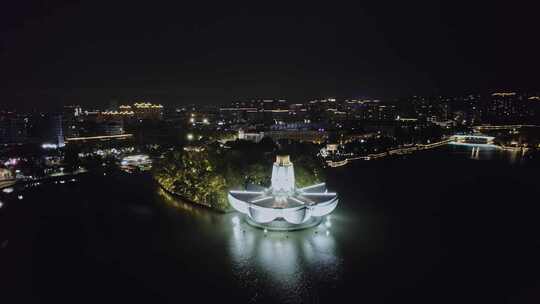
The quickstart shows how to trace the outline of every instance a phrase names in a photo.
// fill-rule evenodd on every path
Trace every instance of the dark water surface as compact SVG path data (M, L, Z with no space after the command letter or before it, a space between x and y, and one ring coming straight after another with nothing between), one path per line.
M3 196L4 206L0 211L0 303L38 303L169 302L173 303L222 302L336 303L346 301L356 303L540 303L540 226L539 222L540 174L538 161L522 159L519 155L483 148L476 157L469 147L447 147L440 150L420 153L400 159L361 162L328 171L328 187L340 194L340 203L334 213L317 228L296 232L264 232L246 225L236 213L220 214L176 201L157 189L148 177L131 175L86 176L73 183L49 185L26 191L21 201L14 194Z

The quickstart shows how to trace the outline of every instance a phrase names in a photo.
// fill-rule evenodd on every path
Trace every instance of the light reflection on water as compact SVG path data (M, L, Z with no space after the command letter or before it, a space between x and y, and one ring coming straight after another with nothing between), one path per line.
M495 146L487 145L483 145L467 144L469 145L452 146L448 146L447 149L451 154L458 155L467 155L468 159L479 160L497 160L506 162L513 165L516 164L521 164L526 161L525 154L518 150L503 150Z
M196 206L192 203L183 201L174 197L160 187L156 187L159 198L167 205L175 208L175 209L183 211L184 213L188 213L196 218L207 219L207 220L215 214L204 208L205 207Z
M335 237L340 231L336 222L340 220L338 216L333 215L323 220L322 224L316 227L304 230L287 232L267 231L253 227L246 223L242 215L235 212L222 214L184 202L159 189L158 192L160 199L175 210L174 214L183 222L183 217L197 220L191 223L200 228L201 237L224 244L228 268L234 281L241 287L245 297L253 301L265 301L289 303L317 302L319 287L321 283L327 287L335 286L339 280L342 269L342 259L338 253ZM182 228L174 228L180 232Z
M233 225L229 248L235 274L248 290L253 293L251 300L256 301L270 297L275 298L283 302L300 302L316 300L317 294L316 283L322 281L329 285L338 278L341 270L341 262L336 252L336 242L330 229L323 225L316 228L291 232L269 232L265 233L261 230L250 226L240 219L240 215L233 215L231 221Z
M375 190L369 191L380 178L373 169L358 167L363 172L368 169L367 175L357 175L355 180L337 188L343 200L331 216L331 220L311 229L291 232L266 232L248 225L238 213L221 214L177 200L161 190L158 191L161 200L174 209L172 220L173 241L179 244L172 250L178 250L177 254L183 257L187 243L196 256L210 255L215 261L213 271L218 271L231 282L219 282L234 291L239 287L245 298L252 301L290 303L320 302L325 293L333 295L342 293L344 284L349 294L359 292L369 293L371 289L348 285L344 280L351 275L351 269L355 270L354 274L366 280L362 270L370 271L368 265L376 265L381 271L393 274L393 269L381 266L379 256L391 256L387 248L397 248L409 255L408 249L403 249L398 241L401 237L408 237L423 247L426 259L417 259L419 276L432 270L433 255L430 250L437 252L438 248L429 246L433 240L437 240L438 220L433 230L433 238L419 226L433 224L429 217L416 219L420 224L412 224L409 219L412 215L390 202L395 199L400 202L400 194L380 196ZM522 162L524 157L516 153L483 147L475 151L470 147L450 147L432 153L433 158L439 159L441 155L453 154L458 159L476 158L473 163L482 165L478 160L498 160L512 164ZM420 242L413 235L427 236L427 242ZM402 225L410 230L395 230ZM396 182L395 186L402 191L408 188L398 188L401 184ZM334 176L334 181L338 178L343 178L343 174ZM400 265L394 257L391 262ZM414 202L404 201L418 207ZM397 216L388 211L393 209ZM364 163L370 165L379 163Z

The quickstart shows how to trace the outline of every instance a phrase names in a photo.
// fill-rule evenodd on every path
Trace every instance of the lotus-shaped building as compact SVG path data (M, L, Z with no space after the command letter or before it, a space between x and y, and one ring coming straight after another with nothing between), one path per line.
M327 191L325 183L317 184L301 188L296 188L295 183L294 167L288 156L277 156L276 161L273 165L270 189L252 185L246 190L231 190L228 195L228 199L233 208L242 213L246 214L249 223L266 228L281 230L286 230L309 226L320 222L320 218L332 212L338 204L338 197L336 193Z

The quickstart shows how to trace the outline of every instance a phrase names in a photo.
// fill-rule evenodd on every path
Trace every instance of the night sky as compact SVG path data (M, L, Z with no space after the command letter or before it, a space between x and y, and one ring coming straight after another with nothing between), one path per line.
M540 45L539 24L536 7L511 1L500 4L480 1L476 4L468 3L427 1L421 2L400 1L396 3L380 1L376 4L339 5L330 0L319 6L313 2L295 4L272 1L252 1L250 6L177 1L175 5L162 5L155 1L147 1L139 5L132 2L96 4L89 1L85 4L62 1L9 1L0 10L0 105L38 107L75 103L90 105L106 105L110 100L128 101L136 98L165 103L220 103L242 98L265 97L281 97L300 102L307 99L327 96L391 98L395 96L469 93L501 89L538 90Z

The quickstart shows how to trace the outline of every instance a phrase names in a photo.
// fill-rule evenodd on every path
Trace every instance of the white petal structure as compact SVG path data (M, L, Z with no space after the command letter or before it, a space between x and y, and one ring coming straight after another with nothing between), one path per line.
M263 224L278 220L283 220L290 224L300 224L304 223L313 217L319 217L324 216L332 212L336 207L338 203L338 198L337 193L327 191L325 183L322 183L302 188L295 188L294 167L288 156L277 156L276 162L273 165L271 183L271 188L252 187L258 191L238 190L231 190L228 195L228 199L232 207L238 211L246 215L255 222Z

